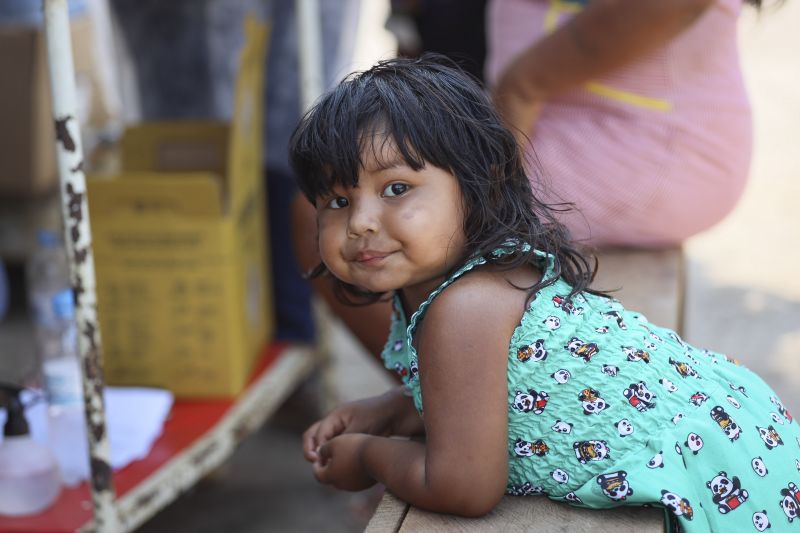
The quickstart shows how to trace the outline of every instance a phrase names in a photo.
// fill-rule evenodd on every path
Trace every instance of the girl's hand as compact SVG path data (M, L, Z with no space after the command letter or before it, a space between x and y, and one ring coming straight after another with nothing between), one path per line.
M340 490L359 491L370 487L376 483L365 471L361 457L364 444L370 436L358 433L350 433L337 436L333 438L320 447L318 455L319 459L313 463L313 472L316 479L321 483L329 484Z
M380 436L387 436L391 434L408 435L414 433L415 425L421 429L421 423L410 398L404 395L402 387L398 387L380 396L359 400L345 404L335 409L328 415L311 426L303 435L303 450L305 458L310 462L316 462L319 458L318 449L336 436L348 433L361 433ZM418 423L412 422L415 417Z

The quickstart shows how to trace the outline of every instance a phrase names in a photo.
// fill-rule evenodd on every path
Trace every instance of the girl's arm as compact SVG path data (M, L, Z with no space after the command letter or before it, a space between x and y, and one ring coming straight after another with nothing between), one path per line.
M496 103L502 114L512 126L527 134L535 121L537 109L546 99L568 88L616 69L648 53L667 42L690 26L713 4L714 0L591 0L584 9L552 33L544 37L519 54L500 77L494 90Z
M475 271L454 284L433 302L417 334L426 437L425 444L374 437L362 437L360 461L367 476L384 484L393 494L419 508L467 516L480 516L492 509L504 494L508 476L507 423L507 363L509 340L525 306L526 292L512 288L503 277Z
M418 435L425 430L411 398L406 394L404 386L397 386L381 395L352 402L340 406L308 428L303 437L303 449L306 460L313 462L318 460L318 448L337 436L346 433L361 433L388 436L392 435L405 436Z

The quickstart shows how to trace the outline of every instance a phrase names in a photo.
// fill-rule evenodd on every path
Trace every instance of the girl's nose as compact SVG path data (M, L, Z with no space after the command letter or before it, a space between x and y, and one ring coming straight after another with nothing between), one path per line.
M373 233L377 232L380 226L379 217L379 211L375 203L369 200L361 200L356 202L351 206L350 217L348 221L348 236L355 238L359 237L371 232Z

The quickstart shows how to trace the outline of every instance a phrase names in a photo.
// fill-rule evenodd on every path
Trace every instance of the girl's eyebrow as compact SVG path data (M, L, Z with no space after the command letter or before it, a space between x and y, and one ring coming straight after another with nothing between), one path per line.
M378 160L373 160L370 165L366 170L373 173L380 172L394 168L401 167L407 167L409 166L401 154L396 154L389 158Z

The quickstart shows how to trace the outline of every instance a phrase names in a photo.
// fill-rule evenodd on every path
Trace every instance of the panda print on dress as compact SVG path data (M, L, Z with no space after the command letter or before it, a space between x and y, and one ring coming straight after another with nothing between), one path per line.
M649 352L641 349L637 349L632 347L622 347L623 353L627 356L627 360L632 362L641 361L648 364L650 363L650 356Z
M768 474L768 469L760 456L752 459L751 461L751 465L754 471L758 476L763 477Z
M732 396L727 394L726 398L731 405L737 409L741 409L741 404Z
M685 348L688 346L687 345L683 340L677 333L670 331L668 334L674 341L678 343L681 347Z
M401 379L407 376L408 376L409 372L407 367L403 366L401 363L397 362L396 364L395 362L394 368L395 372Z
M565 369L561 369L550 375L558 384L565 384L571 379L571 373Z
M728 414L722 407L718 405L713 408L710 412L711 417L720 427L728 438L731 443L735 441L741 436L741 429L738 425Z
M609 329L608 326L602 326L595 329L595 330L597 333L604 334L608 333Z
M599 352L599 348L596 343L591 342L587 343L577 337L572 337L568 343L564 348L570 352L573 357L581 358L588 364L594 356Z
M650 459L647 464L647 467L652 469L659 468L664 468L664 464L663 451L660 451Z
M619 367L605 364L601 367L601 372L611 377L616 377L619 371Z
M630 435L634 432L634 427L628 419L623 419L618 421L615 425L617 429L619 436L623 438Z
M549 393L542 391L538 392L533 389L529 389L528 392L516 391L514 400L512 404L513 408L523 413L527 413L532 412L537 415L541 414L544 410L549 400Z
M675 426L676 425L681 421L683 420L685 416L683 412L679 412L672 417L672 422Z
M688 520L692 520L693 516L693 509L689 501L675 493L662 489L660 502L676 516L682 516Z
M676 385L673 382L666 378L662 378L658 381L667 392L672 393L676 392L678 390Z
M796 468L800 473L800 459L796 459L796 463L795 464Z
M631 383L628 388L623 390L623 396L627 399L629 404L635 408L640 412L643 412L655 406L655 401L656 395L649 390L644 381L640 381L637 383Z
M770 396L770 400L776 407L781 415L785 418L787 422L792 422L793 418L791 414L777 397Z
M633 490L626 479L628 472L620 470L620 471L609 473L599 475L596 480L605 496L614 501L623 501L629 496L633 494Z
M706 401L710 398L703 392L698 391L691 396L688 402L693 405L698 407L702 405Z
M787 488L781 488L780 495L784 497L779 503L790 524L797 517L800 510L800 492L796 484L790 481Z
M559 316L550 315L542 321L542 322L548 330L553 331L559 328L561 324Z
M570 315L577 316L582 314L584 310L582 307L575 307L574 303L566 299L566 297L560 295L556 295L552 299L554 306L561 309L566 313Z
M541 457L545 455L549 452L549 448L545 442L540 439L532 442L517 438L515 442L514 447L514 452L521 457L530 457L534 455Z
M785 425L783 420L778 414L774 412L769 412L771 419L772 417L773 422L777 423L781 425Z
M732 383L729 382L729 386L731 390L738 392L743 395L743 396L748 397L745 386L736 385Z
M570 423L562 421L559 418L551 428L554 431L558 433L567 434L571 433L573 425Z
M780 436L772 425L770 425L766 428L755 426L762 440L766 444L767 449L771 450L775 448L780 445L781 446L784 444Z
M570 492L566 494L564 498L566 502L577 503L582 504L583 502L580 497L577 496L574 491L570 491Z
M610 450L607 441L603 440L591 440L587 441L573 442L573 449L577 459L581 464L585 464L590 461L600 461L610 457Z
M507 494L514 496L520 496L539 495L544 493L544 489L540 486L533 486L530 482L526 482L522 484L512 484L507 490Z
M551 477L559 484L564 484L568 483L569 479L569 474L562 469L556 468L554 471L550 472Z
M417 377L419 371L418 364L416 359L412 359L410 362L409 369L409 380L411 380Z
M537 339L534 343L518 347L517 358L520 362L525 363L529 361L539 362L543 361L547 358L548 354L547 350L545 348L543 339Z
M610 407L607 403L600 395L599 391L591 388L586 388L579 394L578 398L582 403L584 415L588 415L597 414Z
M702 438L698 435L694 432L687 434L687 439L683 444L691 451L693 455L697 455L702 448L704 444Z
M718 507L719 513L726 514L738 508L748 499L749 495L748 491L741 488L740 480L737 476L729 477L725 471L721 471L711 480L706 483L707 488L712 491L712 500Z
M395 340L393 344L393 351L398 351L402 350L405 345L405 340Z
M605 320L611 320L611 319L615 320L619 328L623 330L627 330L627 326L620 312L615 310L611 310L613 311L601 312L601 314Z
M678 374L683 378L689 377L693 377L695 378L699 377L696 371L691 366L684 362L675 360L671 356L669 359L669 364L673 365Z
M762 510L754 513L752 517L753 524L757 531L762 532L771 527L767 514L766 510Z

